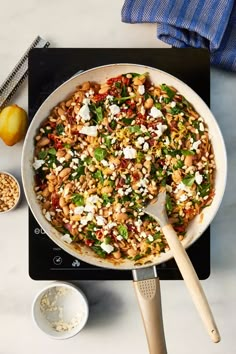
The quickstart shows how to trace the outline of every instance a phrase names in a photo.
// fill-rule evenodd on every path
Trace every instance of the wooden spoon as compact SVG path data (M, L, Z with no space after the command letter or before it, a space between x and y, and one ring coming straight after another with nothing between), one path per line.
M146 207L144 211L158 221L165 237L172 252L176 262L195 305L204 324L212 340L212 341L216 343L220 341L220 335L218 330L212 313L203 289L193 266L182 244L179 240L177 235L172 226L169 222L168 217L166 211L166 192L163 187L159 192L158 198Z

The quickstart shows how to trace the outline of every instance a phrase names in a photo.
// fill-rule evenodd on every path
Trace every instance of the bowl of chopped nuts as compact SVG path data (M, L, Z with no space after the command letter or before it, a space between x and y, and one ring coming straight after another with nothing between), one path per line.
M20 200L20 196L21 192L20 190L20 186L17 180L14 176L9 173L4 171L0 172L0 214L8 212L14 209L18 204Z
M57 339L67 339L79 333L84 327L88 319L89 309L87 300L83 292L77 287L72 284L57 281L59 282L54 282L42 289L36 296L33 302L32 310L32 314L35 324L45 333L51 337Z

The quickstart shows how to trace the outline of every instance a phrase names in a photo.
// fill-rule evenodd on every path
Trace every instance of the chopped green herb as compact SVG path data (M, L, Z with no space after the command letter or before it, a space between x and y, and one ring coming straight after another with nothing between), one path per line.
M105 251L99 246L91 246L91 247L96 254L100 257L102 258L106 258L106 254L107 255Z
M186 186L191 187L193 184L195 180L195 176L193 175L188 175L182 179L182 181Z
M105 135L103 136L105 145L109 148L111 147L111 137L109 135Z
M185 156L191 155L195 155L195 151L191 150L181 150L181 154Z
M133 133L140 133L138 134L142 133L141 128L139 125L133 125L135 126L130 126L129 129L130 132Z
M133 119L134 118L123 118L121 121L126 124L129 125L132 123Z
M158 110L161 110L162 107L161 103L157 102L155 102L154 105Z
M72 203L73 203L77 206L83 206L84 204L84 197L81 195L77 193L75 193L74 195L73 193L72 199Z
M101 148L96 148L94 151L94 157L95 157L97 161L101 161L104 160L107 154L107 151L105 149Z
M97 179L101 182L103 183L104 181L104 177L102 172L100 171L102 170L97 170L97 171L93 173L93 177L96 179Z
M56 127L56 131L57 135L61 135L64 131L64 125L62 124L58 124Z
M109 203L113 203L114 202L114 198L110 197L106 194L102 194L103 204L103 206L105 206Z
M136 96L128 96L124 97L116 97L115 96L114 101L117 101L121 103L122 102L124 102L135 97Z
M120 88L121 86L121 82L117 82L119 81L115 82L115 86L116 88Z
M86 163L86 165L90 165L92 161L92 158L88 156L84 159L84 163Z
M105 236L104 243L106 244L110 244L111 240L111 237L107 236L106 238Z
M141 163L144 157L144 153L140 151L138 151L136 157L136 162L140 163L140 161Z
M176 170L183 167L184 163L182 160L178 160L176 164L173 166L174 170Z
M114 130L116 127L117 126L117 122L114 120L112 120L109 125L112 130Z
M71 147L71 145L67 143L65 143L64 146L66 149L70 149Z
M127 97L128 93L126 86L127 85L123 85L121 92L122 99L124 96L124 98Z
M54 148L50 148L48 151L49 154L52 155L56 155L56 149Z
M103 114L102 107L100 106L95 108L97 117L97 122L100 123L103 119Z
M198 191L200 194L200 195L202 198L208 195L210 191L210 187L211 187L210 183L203 183L200 185L198 185Z
M85 167L83 165L79 165L75 171L74 169L73 175L72 177L72 173L70 177L72 180L79 179L80 176L85 175Z
M129 173L127 176L126 174L126 178L125 183L126 185L130 185L131 181L131 177Z
M119 234L125 239L127 240L128 238L128 230L126 226L124 225L118 225L117 229L118 229Z
M180 113L182 110L182 108L177 105L176 106L171 108L170 112L172 115L176 115Z
M132 259L135 261L139 260L139 259L143 258L143 255L139 254L138 254Z
M170 99L171 100L173 99L175 95L175 91L171 90L166 84L162 84L161 87L162 90L165 91Z
M42 151L39 151L38 156L39 159L44 160L46 157L48 153L48 151L46 150Z

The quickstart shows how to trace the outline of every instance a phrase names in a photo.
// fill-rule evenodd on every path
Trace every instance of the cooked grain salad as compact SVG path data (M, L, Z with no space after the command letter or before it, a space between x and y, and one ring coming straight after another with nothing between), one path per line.
M95 252L98 256L112 260L126 258L136 261L150 254L157 255L168 250L168 245L157 222L143 211L144 207L157 196L160 186L165 186L167 192L166 207L169 218L180 239L184 238L189 221L211 202L214 195L214 178L215 162L206 124L193 107L176 89L165 84L157 85L151 82L148 74L127 73L107 80L105 83L84 82L68 100L61 103L53 109L40 128L35 139L35 159L33 165L35 172L35 190L46 219L58 230L62 233L61 239L68 243L84 244Z

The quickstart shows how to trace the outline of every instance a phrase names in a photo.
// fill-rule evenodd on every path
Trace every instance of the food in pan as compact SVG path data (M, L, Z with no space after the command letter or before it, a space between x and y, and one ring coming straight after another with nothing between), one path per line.
M214 195L214 180L215 162L207 126L191 104L176 89L165 84L156 85L150 81L148 74L125 73L117 77L110 78L103 84L84 82L71 97L54 108L41 126L35 138L35 158L33 165L35 171L36 193L46 219L58 230L62 233L62 240L68 243L76 243L85 245L93 250L98 256L112 260L126 258L136 261L149 255L157 255L168 250L168 245L157 222L143 211L144 207L157 196L160 186L165 186L167 192L166 207L170 220L180 239L184 238L188 224L203 208L210 205Z

